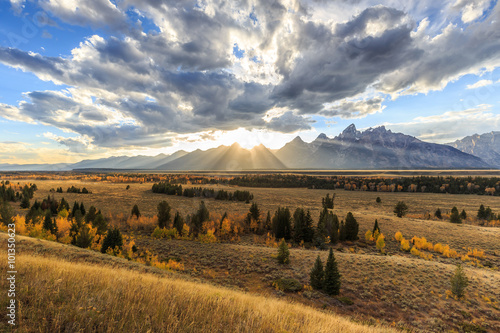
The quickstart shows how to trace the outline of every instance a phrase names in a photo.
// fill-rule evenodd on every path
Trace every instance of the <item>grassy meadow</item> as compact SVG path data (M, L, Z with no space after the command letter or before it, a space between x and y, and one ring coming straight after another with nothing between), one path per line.
M299 245L290 249L290 266L278 265L276 243L264 235L244 234L238 241L206 243L179 239L156 239L150 235L154 226L137 230L122 230L123 234L134 241L139 250L147 250L163 262L173 260L182 264L182 268L174 272L72 246L18 236L22 317L19 331L59 331L108 332L112 331L249 332L374 332L398 330L417 332L500 332L500 225L482 225L474 218L480 205L488 206L496 213L500 212L500 198L490 196L417 193L273 188L247 188L216 185L200 185L205 188L250 190L263 216L287 205L293 212L298 206L310 210L315 224L320 216L322 198L327 194L335 194L334 212L341 220L351 211L359 223L359 241L339 243L333 246L342 281L340 296L331 297L307 287L296 293L284 292L273 287L272 282L281 277L293 278L308 287L309 273L318 254L324 263L329 253ZM137 204L143 216L154 216L159 202L165 199L172 208L172 213L191 214L197 210L201 199L152 193L152 183L132 183L84 182L77 180L15 180L35 183L38 188L32 201L52 195L58 200L64 197L72 208L74 201L83 202L87 210L92 204L106 214L129 216L133 205ZM408 241L415 237L425 237L429 243L447 245L459 254L455 258L433 251L425 252L433 255L431 261L401 250L395 235L399 231ZM251 206L247 203L204 199L210 214L220 216L225 212L243 217ZM462 300L451 296L450 280L458 263L463 264L470 283ZM364 233L372 228L376 218L385 237L385 254L381 254L373 242L365 241ZM462 225L449 223L449 211L455 206L469 215ZM399 218L393 214L394 205L402 200L410 207L406 216ZM66 193L66 189L72 186L87 188L92 194ZM471 248L483 251L482 255L469 260L463 260ZM432 216L438 207L444 213L442 221ZM14 210L23 216L27 212L14 203ZM62 187L65 193L54 193L49 190Z

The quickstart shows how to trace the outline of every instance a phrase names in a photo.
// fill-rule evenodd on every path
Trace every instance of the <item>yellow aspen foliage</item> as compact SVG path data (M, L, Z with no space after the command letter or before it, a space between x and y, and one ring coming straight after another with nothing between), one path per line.
M416 256L420 256L420 252L416 247L412 247L410 251L411 254Z
M372 233L369 229L365 234L365 240L368 242L373 240L372 235Z
M403 251L408 252L410 251L410 244L409 240L407 240L403 238L401 241L401 245L400 249Z
M378 248L381 253L384 253L384 249L386 245L385 242L385 236L382 234L380 234L377 239L376 243L376 247Z
M398 231L398 232L395 233L395 239L399 242L401 242L402 239L404 239L402 233Z
M485 255L484 250L480 250L475 248L474 249L470 248L468 248L468 251L467 256L471 256L477 258L485 258Z
M68 221L67 217L58 216L56 219L56 223L57 227L58 230L57 235L59 242L66 244L69 244L71 241L70 233L71 223L72 222Z
M28 231L25 221L25 217L23 216L16 215L14 218L14 221L16 230L16 234L25 235L26 235Z
M59 217L66 218L69 216L69 213L65 208L61 210L58 214Z
M202 243L213 243L217 242L217 239L215 235L214 236L214 231L213 229L209 229L205 234L199 234L198 237L198 241L200 241Z

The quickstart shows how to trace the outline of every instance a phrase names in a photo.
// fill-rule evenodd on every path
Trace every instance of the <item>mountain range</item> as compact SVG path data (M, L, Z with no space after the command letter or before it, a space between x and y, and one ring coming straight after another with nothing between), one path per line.
M251 149L245 149L236 143L230 146L221 146L203 151L199 149L192 152L178 151L170 155L160 154L156 156L118 156L93 160L85 160L72 164L36 164L26 165L0 164L0 171L57 171L91 169L181 171L217 171L309 169L343 170L348 169L368 170L373 169L453 169L500 168L500 132L493 132L480 135L475 135L447 144L439 144L424 142L412 136L393 132L382 126L359 132L353 123L336 137L330 138L321 133L315 140L309 143L305 142L298 136L279 149L271 151L262 144Z
M500 131L494 131L480 135L475 134L456 141L452 143L447 144L464 152L477 156L490 165L500 168Z

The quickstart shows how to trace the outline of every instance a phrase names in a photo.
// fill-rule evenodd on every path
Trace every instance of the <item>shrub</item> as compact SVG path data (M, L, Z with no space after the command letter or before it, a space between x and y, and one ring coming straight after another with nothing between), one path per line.
M343 297L338 297L337 300L339 300L342 304L347 305L353 305L354 303L351 299L345 296L341 296Z
M379 197L376 198L376 203L381 203L381 198Z
M278 251L278 256L277 258L279 263L282 264L290 264L289 253L290 255L289 250L286 242L285 239L282 239L281 243L279 244Z
M398 231L397 233L396 231L395 238L398 242L401 242L404 238L401 232Z
M394 213L395 213L397 217L401 218L406 214L408 210L408 206L402 201L399 201L396 205L394 209Z
M454 295L459 298L465 296L465 290L469 283L468 279L463 270L462 266L459 264L456 268L455 273L451 279L451 290Z
M402 251L409 252L410 250L410 244L409 240L407 240L403 238L401 241L401 245L400 248Z
M303 288L302 284L298 281L292 278L279 278L272 283L272 286L278 290L280 290L286 292L297 292L303 289Z
M372 241L373 237L372 238L372 233L369 229L368 231L366 231L365 235L365 239L368 243L368 241Z
M377 250L378 248L381 253L384 253L384 249L386 245L385 242L385 238L383 234L380 234L377 239L376 242L376 244Z

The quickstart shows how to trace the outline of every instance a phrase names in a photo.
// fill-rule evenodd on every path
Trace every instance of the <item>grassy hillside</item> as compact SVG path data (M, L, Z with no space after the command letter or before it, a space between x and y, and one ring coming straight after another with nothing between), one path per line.
M277 299L251 295L202 283L197 283L162 274L158 275L156 270L140 273L136 271L138 267L120 259L68 246L19 236L20 245L28 252L17 256L18 276L18 286L19 332L235 332L388 332L392 329L369 327L354 323L337 315ZM7 283L2 278L1 287L4 291ZM6 301L2 293L2 313ZM6 270L6 263L1 262L1 270ZM2 233L0 239L5 243L6 235ZM70 262L60 257L73 258ZM0 327L4 331L6 326Z

